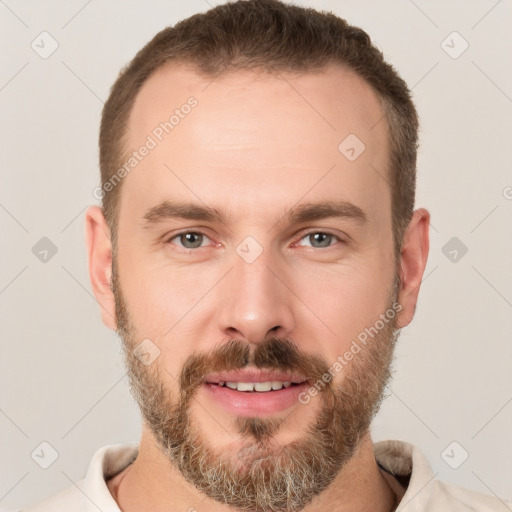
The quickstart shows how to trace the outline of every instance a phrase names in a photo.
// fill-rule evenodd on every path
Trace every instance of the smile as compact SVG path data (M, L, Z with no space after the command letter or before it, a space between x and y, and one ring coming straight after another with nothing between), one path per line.
M239 391L246 392L266 392L275 391L279 390L283 388L288 388L295 385L298 385L298 383L293 383L290 381L284 381L250 382L227 382L221 381L217 383L218 386L225 387Z

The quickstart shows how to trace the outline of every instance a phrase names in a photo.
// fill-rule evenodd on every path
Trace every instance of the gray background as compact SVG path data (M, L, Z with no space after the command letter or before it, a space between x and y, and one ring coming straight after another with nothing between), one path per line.
M84 239L84 212L87 205L97 203L91 192L98 185L97 138L101 107L120 68L160 29L218 2L210 0L170 1L29 1L0 0L2 63L0 70L1 150L0 226L2 235L0 275L1 346L0 369L0 509L18 509L81 480L94 451L105 444L138 441L140 417L129 393L116 335L103 327L89 284ZM432 211L431 251L415 319L402 333L395 366L395 379L373 427L374 439L403 439L423 448L438 477L486 493L512 500L512 385L511 381L512 275L512 184L510 138L512 131L511 0L448 1L400 0L382 2L314 0L294 3L332 10L367 30L412 88L422 121L417 205ZM45 440L58 452L58 459L47 469L42 469L30 455ZM41 47L42 31L48 31L60 47L45 60L31 48L32 40ZM47 236L59 251L40 262L47 241L39 242ZM51 451L47 447L39 461L48 464ZM453 59L464 47L464 39L470 45L465 52Z

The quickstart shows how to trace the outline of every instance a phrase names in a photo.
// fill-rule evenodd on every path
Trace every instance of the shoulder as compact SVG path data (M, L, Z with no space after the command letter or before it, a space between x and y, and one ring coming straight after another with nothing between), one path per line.
M83 484L83 480L76 485L79 487L72 486L37 504L31 506L23 510L22 512L49 512L66 511L81 512L86 510L86 505L84 501L84 496L80 489Z
M420 449L412 444L400 441L382 441L374 444L375 457L380 467L394 476L397 481L404 487L405 492L396 511L417 512L435 510L448 510L452 512L484 512L512 510L512 504L498 497L487 495L445 482L437 479L427 459Z
M439 480L433 482L430 499L428 505L437 507L440 510L450 510L456 512L485 512L500 511L504 512L508 510L512 511L512 503L501 499L501 498L484 494Z
M25 509L21 512L88 512L100 510L104 512L119 512L119 508L112 497L108 488L107 482L134 461L138 454L138 444L118 444L106 446L98 450L93 456L86 475L82 480L49 498Z

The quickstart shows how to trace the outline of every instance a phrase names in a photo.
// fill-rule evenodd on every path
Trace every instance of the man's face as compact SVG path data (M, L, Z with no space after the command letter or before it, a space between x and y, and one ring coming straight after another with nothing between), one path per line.
M300 510L311 497L325 488L354 453L378 405L388 374L394 340L395 316L388 314L396 299L396 268L392 236L387 131L378 99L369 86L351 72L333 65L315 74L273 76L242 71L208 80L185 66L174 65L158 70L143 87L132 110L127 148L134 152L151 138L156 144L123 181L118 232L118 243L113 276L118 329L123 338L132 385L147 424L156 442L190 482L213 498L248 510L281 509ZM227 388L223 382L259 383L254 391ZM159 357L141 362L133 350L140 345ZM178 110L179 121L166 133L159 126ZM197 102L193 108L181 108L191 96ZM311 387L326 375L323 386Z

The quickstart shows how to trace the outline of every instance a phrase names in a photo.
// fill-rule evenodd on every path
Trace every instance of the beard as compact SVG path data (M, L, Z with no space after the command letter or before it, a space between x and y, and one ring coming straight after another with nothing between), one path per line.
M394 348L398 337L396 314L379 330L341 370L343 379L340 385L325 381L331 366L322 357L302 352L291 339L269 338L255 346L243 340L230 340L207 354L192 353L186 360L177 379L179 391L176 397L167 387L157 360L147 367L137 357L133 350L141 340L137 335L122 293L114 260L113 264L112 285L116 307L117 331L122 339L124 356L132 394L139 406L143 419L168 459L194 487L215 501L245 512L298 512L329 486L355 453L381 404L390 375ZM301 437L285 445L277 443L273 437L287 418L235 417L234 424L243 442L232 449L218 449L204 438L200 422L190 414L191 403L205 376L209 373L242 369L249 366L263 369L296 372L307 376L310 384L323 382L317 396L321 403L320 409ZM395 307L398 294L398 280L388 303L388 310Z

